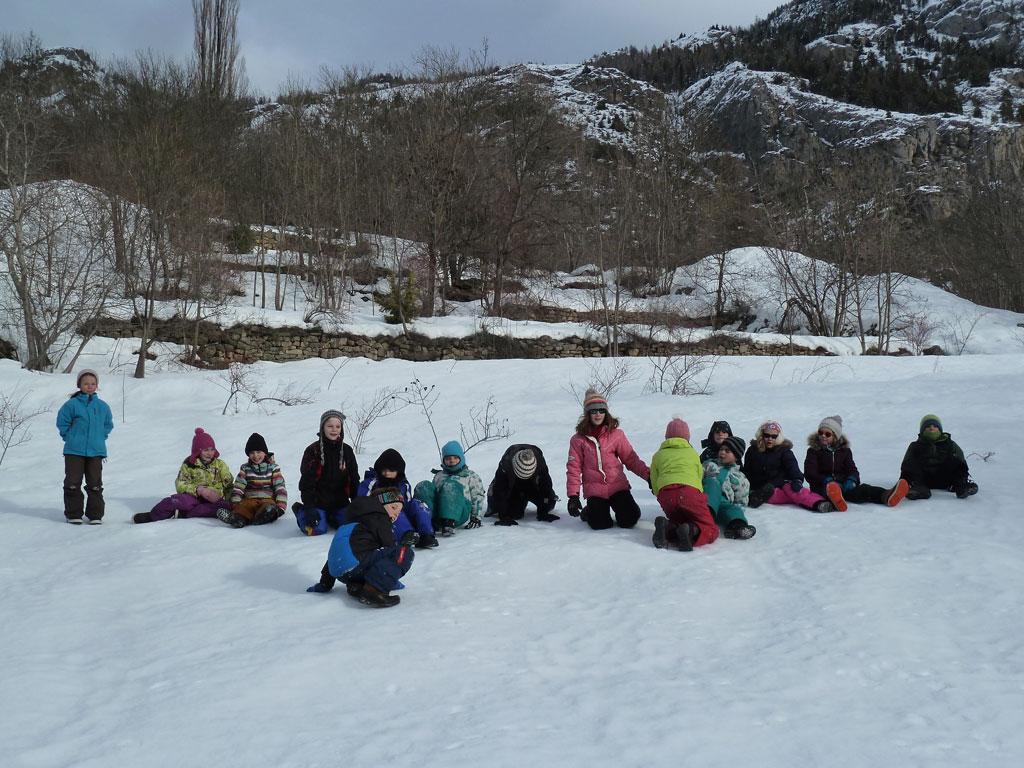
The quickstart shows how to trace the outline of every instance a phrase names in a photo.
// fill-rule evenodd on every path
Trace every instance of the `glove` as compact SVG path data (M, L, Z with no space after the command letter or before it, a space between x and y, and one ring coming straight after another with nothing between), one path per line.
M582 510L582 505L578 496L572 496L567 503L567 509L570 516L575 517L580 517Z
M798 480L792 480L789 485L791 489L794 493L798 493L803 487L803 482Z
M856 482L854 478L850 477L845 480L842 484L843 490L847 492L854 490L856 486Z
M471 516L469 522L465 525L466 529L472 529L481 527L482 523L480 518L474 515L475 516Z
M325 593L329 591L323 584L319 582L311 586L306 589L306 593Z
M553 514L549 512L542 512L538 511L537 516L538 521L549 522L556 521L560 519L558 515Z
M419 542L419 534L413 530L409 530L404 533L401 538L399 543L401 547L412 547Z
M513 519L497 519L494 524L501 526L517 526L518 522Z

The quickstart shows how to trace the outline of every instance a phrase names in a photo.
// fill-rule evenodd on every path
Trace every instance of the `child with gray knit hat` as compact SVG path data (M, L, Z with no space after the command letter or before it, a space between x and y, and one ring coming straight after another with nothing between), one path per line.
M926 414L920 421L918 438L908 447L901 466L901 477L909 483L908 500L929 498L933 489L952 491L961 500L978 493L978 485L970 479L969 468L962 450L949 433L944 431L940 419L935 414Z
M352 448L344 442L344 427L345 415L338 409L329 409L321 414L316 441L307 446L301 459L299 488L301 501L293 504L292 509L299 529L307 535L320 535L343 524L345 509L356 495L359 482L358 465Z
M487 491L487 516L496 516L495 525L513 526L524 517L527 504L532 502L536 507L538 521L554 522L560 518L551 512L558 501L544 456L540 448L531 444L514 444L507 449L500 460L494 477Z

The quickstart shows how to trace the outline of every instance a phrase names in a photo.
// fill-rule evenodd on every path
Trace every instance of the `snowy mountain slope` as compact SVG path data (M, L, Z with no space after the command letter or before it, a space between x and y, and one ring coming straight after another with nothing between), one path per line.
M287 517L272 526L235 531L213 521L191 520L132 526L127 517L167 493L194 426L209 428L229 465L238 466L245 437L256 428L267 437L294 492L300 451L313 437L319 411L341 404L349 413L374 387L418 377L442 390L433 418L445 440L489 392L516 431L512 439L534 441L545 450L560 490L562 457L580 405L562 386L591 378L583 360L458 363L353 362L327 391L330 370L321 360L257 367L265 386L295 380L321 386L318 402L268 415L219 416L224 394L200 372L167 372L139 382L109 371L128 359L100 343L83 361L101 368L101 389L117 417L105 473L108 515L103 527L74 528L60 521L60 444L49 415L32 422L33 440L10 454L2 467L0 687L9 705L0 726L0 764L18 768L102 765L347 766L679 765L680 757L704 766L880 765L1007 767L1024 759L1024 739L1015 724L1024 676L1018 605L1024 581L1012 414L1024 409L1022 355L962 358L736 359L719 368L711 397L681 399L643 392L644 367L610 399L636 449L648 459L673 413L688 418L696 442L714 418L726 417L746 437L763 418L776 418L798 445L823 415L841 412L865 480L888 485L924 411L937 411L967 453L982 492L965 502L946 494L893 509L865 506L826 516L780 506L749 512L759 533L749 542L721 540L692 554L654 550L649 541L657 504L638 479L632 482L644 516L637 530L594 532L565 515L554 523L464 531L416 558L398 609L364 610L343 594L307 595L323 561L329 538L305 538ZM399 446L413 476L422 480L437 458L423 417L408 409L375 425L358 462L366 467L385 446ZM72 386L69 376L33 375L0 360L0 386L57 405ZM469 464L488 480L505 445L487 443L469 452Z

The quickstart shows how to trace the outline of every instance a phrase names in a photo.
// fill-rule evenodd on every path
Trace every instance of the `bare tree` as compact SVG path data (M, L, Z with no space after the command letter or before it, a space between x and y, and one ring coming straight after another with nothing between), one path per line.
M192 0L194 23L194 51L197 76L196 84L201 93L217 98L234 98L243 88L243 65L238 59L237 19L239 10L239 0Z
M32 435L28 430L28 423L37 416L47 412L45 408L30 409L25 407L25 401L28 393L14 392L10 394L0 394L0 465L2 465L8 451L29 441Z

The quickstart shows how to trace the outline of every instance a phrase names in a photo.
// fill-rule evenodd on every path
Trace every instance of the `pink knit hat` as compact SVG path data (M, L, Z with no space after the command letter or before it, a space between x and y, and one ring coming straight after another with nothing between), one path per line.
M196 428L192 443L190 457L190 461L194 462L198 457L201 451L208 448L213 448L215 452L214 458L219 457L219 453L216 449L215 443L213 437L201 428Z
M675 438L681 438L688 441L690 438L690 429L686 421L676 417L671 420L666 427L665 436L666 439Z

